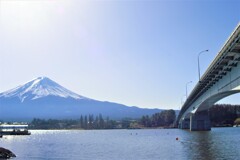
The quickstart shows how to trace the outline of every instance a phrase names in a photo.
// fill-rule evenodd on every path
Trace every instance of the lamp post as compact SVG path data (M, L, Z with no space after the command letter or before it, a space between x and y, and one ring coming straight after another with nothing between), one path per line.
M208 50L204 50L199 53L198 54L198 69L199 81L200 83L200 69L199 58L202 53L210 51Z
M188 96L187 89L188 84L192 83L192 81L190 81L186 83L186 100Z

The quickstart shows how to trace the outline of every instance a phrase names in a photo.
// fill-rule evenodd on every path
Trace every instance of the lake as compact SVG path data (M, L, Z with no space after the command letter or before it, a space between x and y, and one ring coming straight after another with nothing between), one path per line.
M0 139L1 147L7 148L14 152L17 156L16 160L41 159L61 159L84 160L170 160L174 159L178 160L202 160L200 159L207 160L215 159L224 160L236 160L240 158L240 127L236 128L212 128L212 131L198 132L191 132L186 130L174 129L152 129L130 130L46 130L35 130L31 131L32 135L28 136L6 136ZM178 136L179 140L175 140Z

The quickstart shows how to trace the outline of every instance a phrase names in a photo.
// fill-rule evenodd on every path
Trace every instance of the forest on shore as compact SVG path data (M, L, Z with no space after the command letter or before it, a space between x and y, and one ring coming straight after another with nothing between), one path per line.
M217 104L215 105L209 109L209 115L212 127L216 127L233 126L234 124L239 125L240 125L240 105L221 104L220 104Z
M94 129L125 129L148 128L167 128L172 127L177 115L174 110L170 109L171 110L163 110L162 112L151 115L145 115L138 119L125 118L120 120L114 120L104 116L100 114L96 116L94 115L80 115L80 119L63 119L59 120L55 119L47 119L49 120L34 118L29 125L29 129L85 129L89 130ZM240 126L240 105L217 104L209 109L209 116L213 127L233 126L235 124Z
M175 120L176 116L175 111L173 110L165 110L159 113L156 113L151 116L145 115L147 116L142 116L142 118L138 119L125 118L120 120L115 120L111 119L108 117L104 118L104 116L100 114L96 116L92 115L81 115L79 119L64 119L60 120L54 119L47 119L49 120L34 118L32 121L29 125L30 129L89 129L87 130L96 129L132 129L141 128L164 127L172 125Z

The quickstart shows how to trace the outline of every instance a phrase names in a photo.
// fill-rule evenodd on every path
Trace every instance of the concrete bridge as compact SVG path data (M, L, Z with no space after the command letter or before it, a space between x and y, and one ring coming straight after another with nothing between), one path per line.
M190 129L191 131L204 130L211 130L211 125L208 114L208 109L213 106L216 102L226 97L240 92L240 31L240 22L222 48L208 68L194 88L183 105L176 122L177 122L179 128L184 129Z

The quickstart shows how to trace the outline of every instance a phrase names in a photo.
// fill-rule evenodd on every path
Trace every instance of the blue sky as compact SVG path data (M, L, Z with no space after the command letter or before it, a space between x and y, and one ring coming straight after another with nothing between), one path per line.
M193 81L188 87L189 93L198 80L197 65L197 55L201 50L209 49L208 53L202 54L200 58L201 73L203 73L221 48L240 20L240 1L235 0L205 1L106 1L49 0L27 1L14 1L0 0L0 7L0 88L1 92L9 89L39 76L46 76L75 92L81 95L98 100L115 102L133 106L151 108L178 109L184 99L186 82ZM230 103L239 103L239 94L223 102Z

